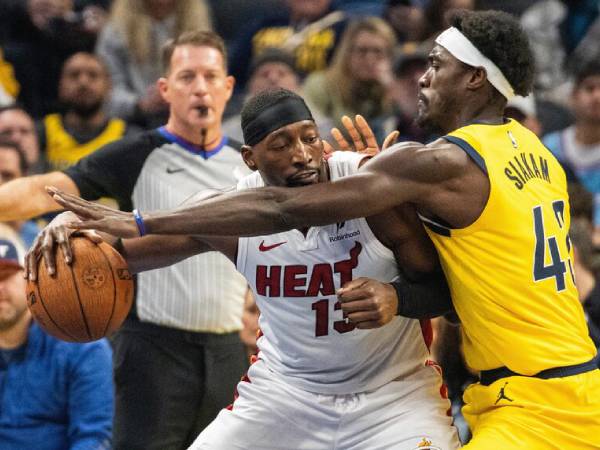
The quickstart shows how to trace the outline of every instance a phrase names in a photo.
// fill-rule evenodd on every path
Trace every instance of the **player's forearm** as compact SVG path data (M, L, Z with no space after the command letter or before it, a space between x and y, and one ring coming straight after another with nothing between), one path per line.
M282 205L290 197L286 190L271 188L264 188L221 195L217 198L199 202L191 205L185 205L173 210L164 212L156 212L143 215L146 229L149 234L185 234L210 236L214 235L235 236L245 236L270 234L296 227L296 221L287 224Z
M369 181L361 182L360 177L353 177L329 183L322 183L300 188L277 188L273 187L256 189L222 195L214 199L164 212L142 213L147 234L188 234L204 236L251 236L271 234L297 228L323 225L379 213L389 206L377 201L374 191L377 187L369 186Z
M23 220L38 216L45 213L62 209L46 192L44 188L48 185L56 186L66 192L78 195L79 191L72 180L67 176L60 172L53 172L47 174L25 177L14 180L0 186L0 221Z
M214 250L208 244L188 236L154 236L139 238L122 240L114 238L109 241L114 248L121 253L128 263L129 269L132 273L137 273L169 266L192 256Z

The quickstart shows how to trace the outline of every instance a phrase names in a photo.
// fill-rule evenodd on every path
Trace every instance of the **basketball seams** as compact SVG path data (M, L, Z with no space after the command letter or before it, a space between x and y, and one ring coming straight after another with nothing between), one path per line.
M41 292L40 285L42 280L40 279L36 285L36 292L38 296L39 302L42 306L48 318L57 329L65 335L72 339L76 343L77 339L69 333L64 330L52 317L45 304ZM43 263L40 259L39 264Z
M71 265L67 265L71 274L73 281L77 297L77 301L79 306L88 337L92 340L94 340L87 319L83 305L81 301L79 287L74 272L74 265L77 264L77 260L76 257Z
M67 265L63 258L57 257L57 276L50 277L42 261L39 262L39 274L37 282L28 281L28 292L37 297L42 306L37 305L28 298L28 305L42 328L60 339L75 342L88 342L104 337L118 329L129 312L133 299L133 281L128 273L126 262L118 252L105 243L95 244L84 238L75 238L72 243L74 255L73 264Z
M112 305L111 312L104 328L102 335L106 336L107 333L112 321L116 307L117 297L117 288L116 290L118 280L115 276L114 271L113 262L106 253L104 245L100 244L98 246L109 268L110 273L112 278L113 296L113 301Z

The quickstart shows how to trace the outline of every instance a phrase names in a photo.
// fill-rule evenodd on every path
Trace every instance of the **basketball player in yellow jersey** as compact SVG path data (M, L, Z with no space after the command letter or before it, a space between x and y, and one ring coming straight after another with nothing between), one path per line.
M472 450L585 450L600 449L600 373L594 364L595 348L590 340L575 285L568 234L570 218L565 176L559 164L532 133L515 121L502 119L507 98L530 93L533 76L533 59L526 36L513 16L494 11L457 13L450 28L440 35L430 55L430 66L420 80L419 122L442 131L443 137L428 145L402 143L376 156L355 175L333 182L292 189L269 187L231 194L166 212L124 213L85 203L75 197L53 191L56 200L88 220L72 226L81 229L95 228L128 238L142 234L259 235L296 228L333 223L376 214L406 202L414 203L439 253L452 293L454 305L463 326L465 355L469 366L480 372L481 381L466 390L464 413L472 429L473 439L465 448ZM360 278L351 282L339 293L343 311L350 314L362 302L397 293L400 303L405 302L403 283L381 284ZM248 123L248 135L278 118L264 116ZM274 139L272 151L280 144Z

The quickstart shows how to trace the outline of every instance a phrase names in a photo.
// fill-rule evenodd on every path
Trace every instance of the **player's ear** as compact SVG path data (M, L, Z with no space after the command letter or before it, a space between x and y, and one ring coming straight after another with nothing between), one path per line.
M467 87L472 90L475 90L480 88L484 85L487 80L487 75L486 70L480 67L477 67L471 70L471 74L469 79L467 83Z
M257 170L257 166L254 160L254 157L252 147L247 145L242 145L241 150L242 157L245 163L250 170L255 171Z

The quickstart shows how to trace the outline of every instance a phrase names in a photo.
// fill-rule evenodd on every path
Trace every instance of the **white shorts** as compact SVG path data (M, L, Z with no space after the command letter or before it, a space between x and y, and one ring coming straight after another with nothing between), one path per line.
M450 403L440 395L442 380L435 367L426 366L409 380L393 381L373 391L343 395L327 395L308 392L284 382L266 366L265 361L259 360L250 366L247 377L238 384L238 396L231 409L222 410L217 417L198 437L189 449L196 450L381 450L453 450L460 447L456 431L448 414Z

